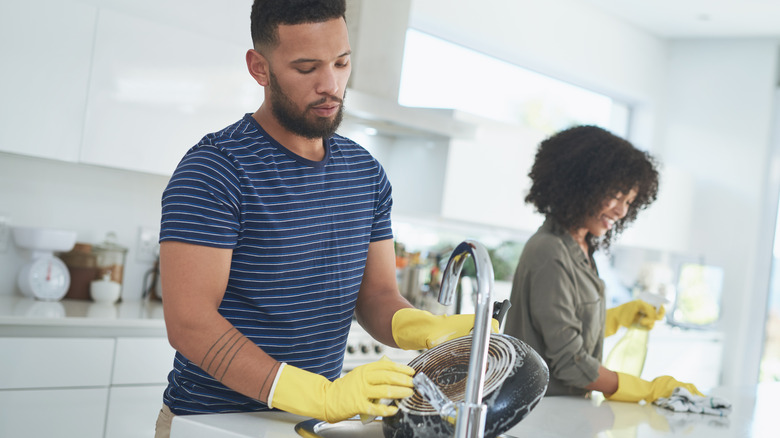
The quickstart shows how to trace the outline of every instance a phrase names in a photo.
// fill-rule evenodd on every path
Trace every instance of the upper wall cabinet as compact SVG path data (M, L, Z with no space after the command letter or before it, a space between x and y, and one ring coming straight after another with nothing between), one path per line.
M81 162L165 175L171 174L184 153L207 133L217 131L238 120L246 113L256 111L262 100L262 89L248 74L244 60L247 46L207 36L184 27L102 8L98 18L83 144L80 157Z
M97 8L80 2L64 0L42 0L34 2L14 1L0 1L0 58L4 64L0 86L0 150L10 152L74 162L78 160L86 102Z
M659 191L656 201L638 215L635 223L630 225L618 239L616 243L626 246L684 253L690 251L690 225L693 221L695 200L695 183L691 175L676 167L662 165L659 169Z
M543 223L543 216L523 201L530 187L529 172L534 160L537 146L543 138L543 134L519 126L486 119L458 111L458 116L467 119L478 127L475 138L466 140L456 139L450 142L442 202L442 216L446 218L507 228L533 233Z

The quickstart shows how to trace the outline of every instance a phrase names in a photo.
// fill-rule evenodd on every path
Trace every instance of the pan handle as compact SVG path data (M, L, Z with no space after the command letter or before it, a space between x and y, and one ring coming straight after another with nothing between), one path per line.
M492 317L498 321L500 327L503 323L507 312L511 306L510 300L506 299L502 302L497 301L493 303Z

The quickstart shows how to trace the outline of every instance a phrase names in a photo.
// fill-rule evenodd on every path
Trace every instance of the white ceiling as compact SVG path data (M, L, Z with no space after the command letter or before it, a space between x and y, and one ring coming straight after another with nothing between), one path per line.
M582 2L592 4L604 12L619 18L654 35L664 38L761 37L780 37L780 0L581 0Z

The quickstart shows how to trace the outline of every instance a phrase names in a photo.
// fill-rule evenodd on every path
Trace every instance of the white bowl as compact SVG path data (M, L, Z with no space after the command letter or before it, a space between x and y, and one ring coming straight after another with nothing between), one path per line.
M121 285L116 282L108 280L93 280L90 285L90 295L93 300L98 303L115 303L120 297L121 289Z
M77 237L76 231L45 228L27 227L13 227L13 234L16 244L20 247L36 251L54 251L58 252L69 251L74 247Z

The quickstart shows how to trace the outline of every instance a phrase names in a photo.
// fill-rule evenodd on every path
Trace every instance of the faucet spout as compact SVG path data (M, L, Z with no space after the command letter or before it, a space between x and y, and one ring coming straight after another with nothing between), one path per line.
M487 407L482 402L485 379L485 375L491 331L492 295L494 284L494 275L488 252L481 243L471 240L466 240L457 246L453 252L443 273L439 302L444 305L451 305L457 283L464 263L469 255L473 258L476 270L477 287L475 296L476 300L474 325L465 394L465 401L461 403L456 422L455 438L475 438L484 436Z

